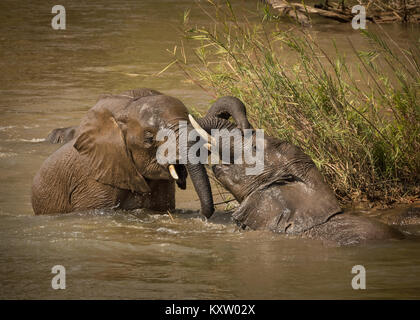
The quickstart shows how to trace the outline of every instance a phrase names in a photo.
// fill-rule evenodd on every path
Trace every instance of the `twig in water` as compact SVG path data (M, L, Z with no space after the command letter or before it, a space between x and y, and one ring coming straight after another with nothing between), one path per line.
M174 219L171 214L169 210L167 210L167 212L171 220L174 221Z

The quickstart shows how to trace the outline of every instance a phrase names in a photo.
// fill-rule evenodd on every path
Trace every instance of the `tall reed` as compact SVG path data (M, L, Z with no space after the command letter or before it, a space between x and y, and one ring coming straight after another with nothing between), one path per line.
M204 27L190 26L187 11L184 17L184 37L197 43L194 53L200 64L189 62L184 50L174 50L174 61L192 81L217 96L233 95L245 102L250 120L254 127L265 129L266 134L287 140L303 148L310 155L342 202L346 203L364 201L386 203L416 198L419 194L420 160L419 124L420 120L420 43L412 43L413 47L404 51L386 34L362 32L368 40L369 50L360 51L350 42L357 60L357 68L350 66L338 49L330 56L305 29L283 31L280 24L271 22L271 16L268 8L262 11L259 22L249 22L246 17L239 17L228 1L221 5L211 2L211 11L203 9L215 22L210 26Z

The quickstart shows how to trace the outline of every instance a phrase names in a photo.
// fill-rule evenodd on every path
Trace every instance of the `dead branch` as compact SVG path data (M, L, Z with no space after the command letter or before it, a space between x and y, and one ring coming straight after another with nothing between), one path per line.
M315 14L323 17L341 22L351 22L356 14L351 13L351 8L344 7L345 6L334 3L335 8L329 5L326 0L326 5L321 5L322 8L314 7L298 3L291 3L285 0L266 0L275 10L279 11L281 15L289 16L295 19L299 22L305 25L309 25L310 23L309 15ZM375 5L375 9L371 8L370 1L367 5L366 20L376 23L388 23L392 22L409 23L420 23L420 0L398 0L389 5L382 7L376 4Z

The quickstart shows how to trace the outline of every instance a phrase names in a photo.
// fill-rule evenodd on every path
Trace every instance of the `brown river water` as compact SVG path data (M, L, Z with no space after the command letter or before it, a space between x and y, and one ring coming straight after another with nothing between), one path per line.
M205 222L198 215L199 202L190 182L187 191L177 191L177 210L171 217L141 210L130 212L100 210L87 214L70 214L54 216L34 216L30 202L30 188L33 177L43 161L59 147L42 141L51 129L76 124L102 93L115 93L138 87L150 87L181 99L186 105L204 109L211 101L212 97L185 80L181 72L174 68L156 77L172 58L165 51L179 41L177 27L184 10L191 7L192 20L205 25L211 20L194 6L192 1L131 1L127 0L61 1L67 11L67 30L56 31L51 28L51 3L43 1L25 1L3 0L0 5L0 293L0 298L35 299L121 298L148 299L237 299L340 298L420 298L420 242L416 240L391 241L355 247L338 248L324 246L316 241L286 238L270 233L251 231L239 232L221 206L210 221ZM349 50L345 40L349 36L356 45L363 42L359 34L348 25L321 20L311 29L322 44L330 44L329 50L333 51L330 40L335 38L343 50ZM386 26L387 31L402 45L420 36L419 27ZM51 289L51 267L62 264L66 269L66 290ZM352 290L353 265L362 265L366 268L367 290ZM254 11L255 1L234 1L235 5ZM415 226L402 230L409 234L420 235L420 229Z

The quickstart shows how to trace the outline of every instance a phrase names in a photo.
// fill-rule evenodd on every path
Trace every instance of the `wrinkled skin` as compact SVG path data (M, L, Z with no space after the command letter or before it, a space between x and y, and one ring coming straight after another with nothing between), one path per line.
M119 95L107 95L100 98L94 107L90 109L78 127L53 130L54 141L68 141L44 162L34 179L32 189L32 203L35 214L51 214L102 208L118 207L124 209L147 208L164 212L175 208L175 183L168 170L169 164L159 164L156 159L157 149L164 142L156 141L156 133L163 128L170 128L177 132L179 120L188 121L188 113L186 107L179 100L149 89L135 89ZM180 188L185 189L188 170L201 202L201 213L209 218L213 212L213 201L209 182L203 165L188 163L184 165L176 164L175 167L179 178L176 182ZM188 132L193 129L190 125L186 125Z
M240 204L231 217L243 228L248 228L256 230L268 230L278 233L294 235L324 240L340 245L349 245L361 243L370 240L378 240L396 238L401 238L402 234L388 226L375 220L343 213L334 194L327 184L311 159L298 147L286 142L264 135L264 169L262 173L257 175L247 175L245 170L249 164L219 164L212 167L215 177L235 198ZM214 113L212 105L207 116L198 121L202 128L209 133L212 128L226 128L232 131L236 126L226 120L231 113L227 105L222 113L219 106L218 113ZM236 118L246 117L245 107L241 106L243 117L238 116L238 102L234 103ZM238 127L243 128L250 125L242 125ZM218 114L224 114L221 118Z

